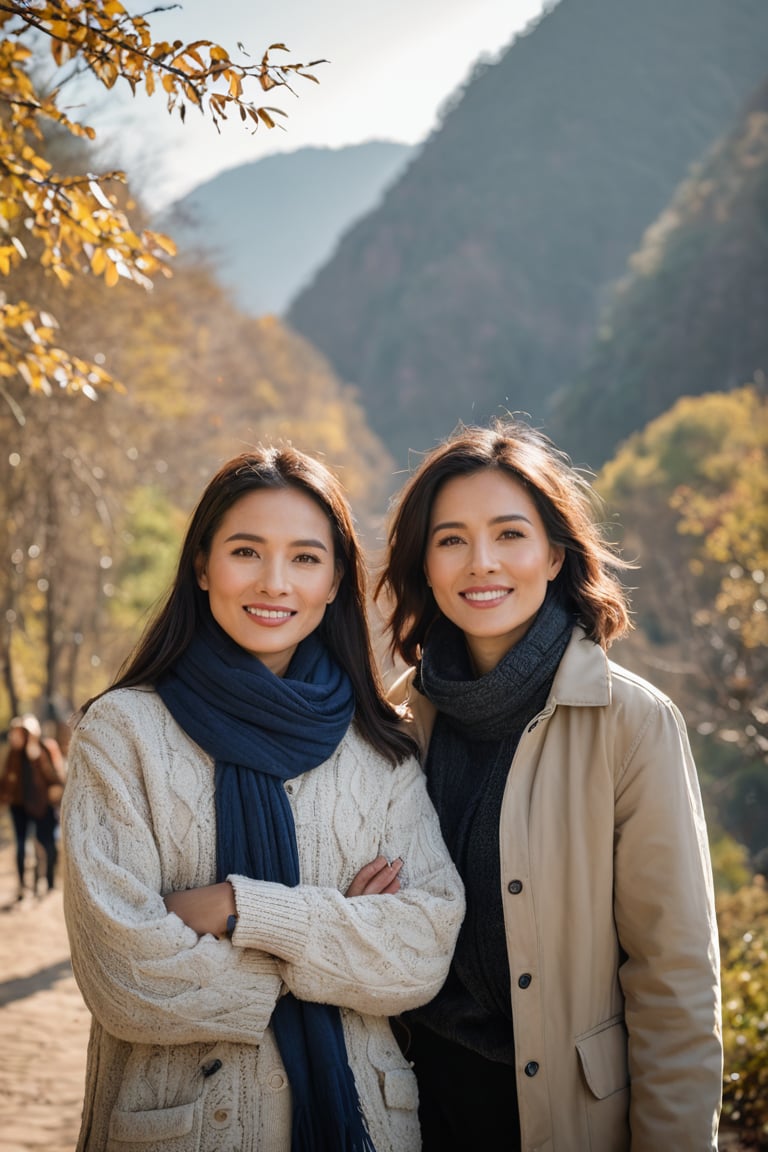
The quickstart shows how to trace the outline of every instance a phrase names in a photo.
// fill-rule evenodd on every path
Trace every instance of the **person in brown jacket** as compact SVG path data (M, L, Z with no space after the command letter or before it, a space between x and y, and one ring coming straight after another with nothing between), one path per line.
M8 803L16 839L16 860L18 875L18 900L23 899L25 888L25 861L27 837L30 826L34 825L35 837L45 856L45 876L48 892L54 888L57 859L58 808L65 783L64 762L60 747L54 739L42 737L41 727L35 715L25 714L11 720L8 735L8 746L0 786L0 802ZM33 892L37 893L38 870L36 865Z

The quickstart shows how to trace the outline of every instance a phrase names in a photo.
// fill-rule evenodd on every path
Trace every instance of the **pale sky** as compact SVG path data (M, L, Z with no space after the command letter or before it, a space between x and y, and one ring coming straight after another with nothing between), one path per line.
M270 5L247 0L186 0L168 11L147 14L155 39L210 39L225 46L234 57L238 40L255 60L271 42L285 42L290 53L274 53L274 58L305 62L324 57L328 62L315 69L320 85L296 79L295 96L275 90L258 99L286 109L285 129L260 129L254 136L238 117L223 124L220 136L210 120L190 107L185 125L166 112L163 95L132 97L126 86L106 91L95 83L80 88L78 117L95 128L109 163L124 168L147 206L155 210L223 170L280 151L292 151L308 145L337 147L377 139L419 144L436 125L443 103L467 78L478 58L496 58L552 0L276 0ZM149 11L130 1L129 11Z

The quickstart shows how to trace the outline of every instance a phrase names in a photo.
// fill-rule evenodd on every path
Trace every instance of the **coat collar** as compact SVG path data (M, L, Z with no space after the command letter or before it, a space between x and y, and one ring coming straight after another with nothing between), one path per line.
M580 626L576 626L556 672L547 706L547 711L556 705L585 706L607 706L611 700L611 687L610 664L606 653L599 645L588 639Z
M603 707L611 703L611 681L610 664L606 653L599 645L588 639L580 626L576 626L559 665L545 709L550 714L557 705ZM412 688L415 669L411 668L398 678L389 693L390 702L405 716L410 713L409 734L415 738L424 754L435 722L435 708L428 699Z

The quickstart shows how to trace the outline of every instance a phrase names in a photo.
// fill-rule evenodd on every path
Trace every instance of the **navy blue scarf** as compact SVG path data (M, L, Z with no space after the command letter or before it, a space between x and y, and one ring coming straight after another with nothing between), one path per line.
M294 820L282 782L321 764L331 756L347 730L354 711L354 692L348 677L314 633L298 646L284 678L277 677L259 660L234 643L212 619L207 621L157 689L166 706L185 732L215 760L217 827L217 868L219 881L232 873L296 886L300 879ZM339 1010L334 1006L301 1001L288 994L281 997L272 1014L272 1025L291 1086L293 1103L292 1152L374 1152L367 1133L346 1051Z

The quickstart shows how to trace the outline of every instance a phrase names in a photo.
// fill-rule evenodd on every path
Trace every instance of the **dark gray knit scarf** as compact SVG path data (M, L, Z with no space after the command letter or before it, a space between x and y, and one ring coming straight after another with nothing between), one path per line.
M450 719L452 727L475 741L494 741L500 739L518 727L520 714L530 711L530 702L542 686L551 683L572 631L574 619L562 605L552 583L534 621L526 634L489 673L479 677L474 676L463 633L443 616L437 620L426 641L415 686L431 700L441 715Z
M440 818L444 838L467 889L467 913L456 948L449 979L436 1000L414 1014L441 1034L494 1059L512 1063L514 1056L508 964L502 905L499 860L499 823L501 803L509 767L524 727L544 707L558 666L575 623L551 587L529 631L488 674L475 678L462 632L442 617L429 633L415 685L439 709L426 763L429 791Z

